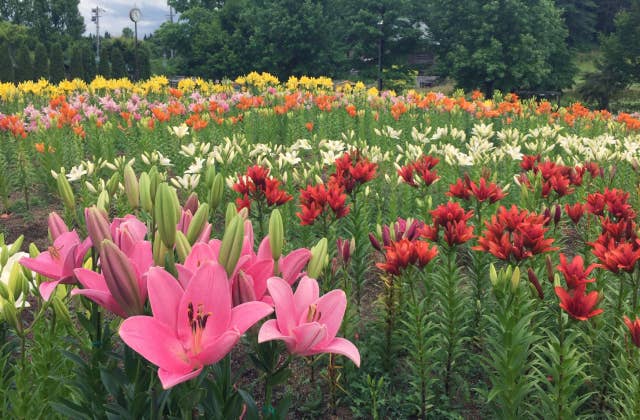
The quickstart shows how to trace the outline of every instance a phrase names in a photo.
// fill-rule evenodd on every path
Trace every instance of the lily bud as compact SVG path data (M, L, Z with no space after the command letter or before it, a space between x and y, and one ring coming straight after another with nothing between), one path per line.
M542 300L544 299L544 293L536 275L532 268L528 268L528 279L531 284L535 289L539 298Z
M551 257L547 254L545 261L545 266L547 274L548 281L552 284L554 284L554 271L552 262Z
M139 187L138 180L134 171L130 164L124 167L124 184L125 192L130 206L134 209L139 208L140 204L139 191Z
M225 269L228 276L231 276L234 271L242 250L244 239L244 220L237 214L231 221L229 225L225 230L220 247L219 256L219 262Z
M107 286L113 297L120 306L129 316L144 314L144 303L141 296L135 269L126 255L110 240L105 240L102 242L100 254L102 270Z
M109 221L108 221L106 212L93 205L92 207L85 209L85 218L88 234L94 246L99 252L102 241L106 239L112 240Z
M109 207L110 200L108 192L104 189L99 195L97 201L96 206L103 211L107 212Z
M191 211L191 214L196 214L197 211L199 206L198 196L196 192L192 192L189 196L185 203L183 207L184 211Z
M232 287L232 301L234 307L243 303L252 302L256 300L256 297L254 288L253 279L249 276L247 276L244 272L240 271Z
M490 280L494 288L498 285L499 281L497 272L495 267L493 263L491 265L490 263L489 276Z
M69 313L68 308L62 301L58 296L52 296L49 301L52 305L55 313L57 317L63 319L67 324L71 325L72 323L71 317Z
M29 290L29 285L25 277L20 264L14 264L10 272L8 282L8 287L10 294L16 299L23 294L26 295Z
M155 205L155 214L158 232L160 233L160 237L167 249L173 249L175 242L176 230L176 226L178 222L178 216L176 213L176 198L167 183L161 183L158 189Z
M378 240L374 234L373 233L369 233L369 237L371 244L376 250L381 251L382 251L382 249Z
M109 196L114 196L118 189L120 181L120 176L118 172L115 172L109 180L106 185L106 190L109 194Z
M188 228L186 236L190 245L194 244L200 236L207 223L209 216L209 208L208 204L204 203L199 206L199 207L195 213Z
M2 309L2 314L7 323L14 328L19 331L21 331L21 325L19 324L15 306L15 302L11 302L6 300L0 299L0 309Z
M281 258L284 241L284 228L282 218L280 213L278 209L274 209L270 216L269 225L269 242L271 250L273 260L277 261Z
M511 291L515 293L519 285L520 281L520 271L519 267L516 267L513 271L513 273L511 277Z
M34 243L30 243L29 247L29 251L28 249L31 258L36 258L40 253L40 252L37 248L37 247Z
M230 223L235 217L238 214L237 209L234 203L228 203L226 210L225 217L225 229L227 229Z
M318 278L325 266L327 262L327 254L328 242L326 238L322 238L311 250L311 257L308 264L307 271L309 277L316 279Z
M556 226L559 222L561 218L562 213L560 204L555 206L554 219L554 223Z
M210 188L213 184L216 174L215 165L210 165L209 167L208 165L205 175L205 184Z
M214 178L210 190L208 199L211 209L215 210L219 205L222 200L224 192L224 179L222 174L218 173Z
M140 175L139 184L140 204L142 209L149 213L153 210L153 202L151 196L151 182L149 176L145 171Z
M4 246L0 247L0 267L3 267L7 262L9 258L9 251L6 245L2 245Z
M4 299L5 300L9 300L9 296L10 296L8 287L4 282L0 281L0 300Z
M59 194L67 210L71 212L75 211L75 200L72 188L65 176L61 174L56 180Z
M180 263L184 263L184 262L191 251L191 246L187 238L181 231L176 231L176 249Z
M61 217L55 212L51 212L48 217L48 228L50 236L52 241L55 241L60 235L69 231L67 226Z
M159 186L162 181L162 178L157 169L154 165L149 171L150 185L150 193L152 202L156 203L155 202L157 191Z
M153 243L153 254L154 264L158 266L164 266L166 254L168 250L164 245L161 239L160 240L160 235L158 231L156 231Z

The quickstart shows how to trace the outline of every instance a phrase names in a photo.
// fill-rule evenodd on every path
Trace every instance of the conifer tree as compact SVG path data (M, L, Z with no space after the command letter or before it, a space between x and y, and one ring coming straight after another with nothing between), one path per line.
M75 78L84 79L84 72L82 50L78 44L74 44L71 48L70 58L69 73L70 78L73 79Z
M15 82L15 75L13 66L13 62L10 51L9 45L6 41L4 42L0 42L0 81L5 82Z
M35 50L34 55L34 79L38 79L42 78L47 79L49 78L49 59L48 54L46 48L42 43L38 43Z
M106 78L111 78L111 69L110 60L107 48L103 48L100 50L98 68L97 73L102 76Z
M15 81L18 82L26 81L34 79L34 74L33 63L28 46L24 42L19 45L17 49L15 59L16 64L15 71Z
M118 78L127 77L128 75L125 62L122 53L120 49L114 46L111 51L111 68L112 78Z
M58 83L66 78L66 73L65 69L63 52L61 47L59 43L54 43L51 48L50 59L50 66L49 70L50 76L50 81L54 83Z

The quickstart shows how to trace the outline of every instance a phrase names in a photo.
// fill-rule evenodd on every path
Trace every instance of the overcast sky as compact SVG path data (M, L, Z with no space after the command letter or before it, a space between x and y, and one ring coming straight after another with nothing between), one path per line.
M79 7L80 12L84 18L87 33L91 33L95 34L96 28L95 23L91 21L91 9L98 5L107 11L101 14L100 21L100 34L104 35L105 31L109 32L112 36L120 36L123 28L128 27L133 30L134 24L129 17L129 12L135 4L142 12L142 17L138 24L138 35L140 39L146 34L150 34L161 25L162 22L168 20L169 9L165 0L80 0Z

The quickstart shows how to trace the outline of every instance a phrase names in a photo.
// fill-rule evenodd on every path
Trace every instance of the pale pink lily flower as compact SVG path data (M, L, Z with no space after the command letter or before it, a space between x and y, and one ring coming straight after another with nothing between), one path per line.
M35 258L22 258L19 263L26 268L53 280L42 282L39 287L40 293L45 301L48 301L51 295L58 284L75 284L74 269L82 266L85 254L91 247L91 240L88 238L81 242L78 234L74 231L62 233L54 240L54 244Z
M149 299L154 316L134 316L126 319L122 324L119 331L120 336L125 343L152 363L158 366L158 375L165 390L199 375L204 366L214 364L223 358L236 344L243 333L261 319L273 312L272 308L264 303L255 301L232 307L230 285L224 267L214 262L206 262L200 266L184 290L180 283L162 268L155 267L149 270L148 281Z
M258 343L274 340L280 340L284 341L290 353L305 356L309 356L321 353L332 353L344 355L349 358L359 367L360 363L360 355L358 349L348 340L336 337L344 316L347 302L345 293L341 290L334 290L320 297L318 284L316 280L306 276L300 280L295 295L289 284L281 278L275 277L269 279L267 283L269 292L275 305L276 319L267 320L258 333Z

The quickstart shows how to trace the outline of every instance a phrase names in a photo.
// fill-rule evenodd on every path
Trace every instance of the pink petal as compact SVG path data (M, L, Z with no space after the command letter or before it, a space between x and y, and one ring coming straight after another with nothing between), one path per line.
M327 325L327 338L330 340L336 336L342 322L346 308L347 303L344 291L337 289L326 294L319 298L317 302L317 311L319 314L318 322Z
M273 340L281 340L285 342L289 346L295 344L295 338L292 336L283 335L280 331L277 326L277 321L274 319L270 319L265 322L261 327L258 334L258 342L260 343Z
M180 300L184 293L184 291L177 280L170 274L160 267L152 267L148 273L148 286L149 298L154 317L161 322L165 323L171 330L175 331L177 327L177 316L179 309Z
M136 242L128 255L128 257L135 267L140 277L149 270L149 269L154 263L151 243L148 241Z
M93 289L98 290L104 292L110 293L103 275L87 269L82 268L74 269L74 273L79 283L86 289Z
M203 341L203 350L195 357L204 365L215 364L231 351L231 350L240 339L241 335L237 330L233 329L225 331L223 334L208 342Z
M325 325L315 322L303 324L296 327L292 330L296 342L295 347L291 352L305 356L322 352L322 350L316 350L316 346L323 342L327 337L327 328Z
M96 289L90 289L86 288L84 289L76 289L72 290L71 295L80 295L84 296L113 313L122 318L127 318L128 314L123 310L113 297L110 292Z
M257 301L244 303L233 308L231 314L230 327L238 330L240 334L242 334L260 320L273 312L273 308L269 305L265 303Z
M76 249L75 252L75 266L78 267L82 266L82 262L84 261L84 258L89 249L92 247L92 243L90 238L88 237L83 241L82 241ZM78 240L79 242L79 237Z
M360 354L358 350L354 344L347 340L343 338L336 338L323 348L322 352L325 352L339 354L347 357L355 363L357 367L360 367Z
M45 282L41 283L39 287L39 291L44 301L48 301L49 300L51 295L54 291L57 286L60 282L59 280L53 280L55 281Z
M52 259L49 252L43 252L35 258L27 258L27 257L20 259L20 264L30 270L40 274L45 277L55 280L61 280L61 265Z
M192 271L181 264L176 264L176 269L178 273L178 280L180 283L183 289L187 289L186 288L190 280L193 275L193 271Z
M305 323L308 312L309 306L317 301L319 297L319 288L317 280L311 278L305 275L300 281L294 295L294 299L296 311L295 318L301 323Z
M293 293L289 284L279 277L273 277L267 280L268 289L274 303L279 330L284 334L289 335L296 324L295 314L296 310L294 300Z
M127 345L140 354L152 363L168 371L181 374L186 374L192 370L192 365L181 343L175 335L175 331L170 329L166 324L152 317L146 316L134 316L124 320L120 328L119 333L121 338Z
M178 336L183 341L189 340L193 333L189 322L187 309L191 303L195 312L199 311L210 314L203 332L202 340L205 342L220 335L228 329L231 316L231 309L232 305L230 285L224 268L216 262L206 262L200 266L189 283L180 301L177 324Z
M254 237L253 228L252 224L250 220L245 220L244 225L244 235L243 248L240 255L249 255L254 256L253 248L254 242Z
M279 268L282 274L282 278L289 284L293 284L298 278L311 257L311 252L307 249L301 248L296 250L295 250L280 259L279 264Z
M254 284L254 291L257 300L263 299L262 298L266 292L267 286L267 279L273 276L273 260L270 259L266 260L259 260L245 270L246 274L252 277Z
M184 267L194 272L199 268L202 263L209 261L217 261L217 255L212 247L205 243L197 243L193 245L190 253L185 260Z
M272 254L270 246L269 238L268 234L261 242L258 249L257 258L261 260L264 259L272 259Z
M158 369L158 376L162 384L164 390L166 390L178 384L189 380L198 376L202 372L202 367L186 374L181 373L177 373L168 371L161 368Z

